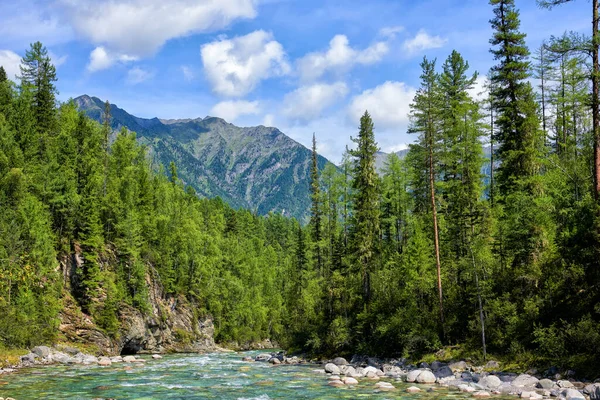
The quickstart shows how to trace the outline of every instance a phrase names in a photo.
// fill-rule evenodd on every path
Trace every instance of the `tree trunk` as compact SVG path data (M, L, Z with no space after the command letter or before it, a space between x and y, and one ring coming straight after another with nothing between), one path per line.
M429 155L429 175L431 196L432 213L434 229L434 240L436 261L437 273L437 280L440 308L440 319L442 331L442 342L444 339L445 333L444 324L443 297L441 277L441 273L440 252L439 243L438 226L436 205L435 196L435 179L433 163L433 140L430 138Z

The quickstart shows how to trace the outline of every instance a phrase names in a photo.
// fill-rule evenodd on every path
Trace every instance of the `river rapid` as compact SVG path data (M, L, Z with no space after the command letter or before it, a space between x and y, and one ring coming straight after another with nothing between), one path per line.
M244 356L256 356L258 352L239 353L181 354L165 355L162 359L154 360L147 356L146 364L114 364L110 367L90 366L47 366L20 370L16 373L0 376L0 397L11 397L17 400L44 399L246 399L268 400L273 399L342 399L371 398L378 399L419 398L423 399L448 398L456 399L467 398L472 399L471 395L440 388L432 392L427 392L427 387L423 386L423 392L413 395L406 393L407 384L391 380L396 389L388 392L376 390L375 382L364 379L355 387L329 387L326 375L314 371L323 368L317 365L271 365L267 363L241 361Z

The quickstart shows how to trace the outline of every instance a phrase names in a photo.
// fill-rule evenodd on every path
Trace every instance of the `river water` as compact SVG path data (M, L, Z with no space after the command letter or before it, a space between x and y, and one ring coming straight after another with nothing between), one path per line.
M17 400L40 399L234 399L255 399L259 400L280 399L388 399L409 398L434 399L449 398L456 399L473 397L461 393L442 390L431 392L425 392L415 395L409 395L404 391L408 385L390 380L398 389L390 392L380 392L374 389L375 382L363 379L358 386L338 388L328 386L325 375L314 372L320 366L312 365L284 365L272 366L268 363L240 361L244 355L255 356L258 352L226 353L165 355L163 359L153 360L149 357L144 365L118 363L110 367L88 366L50 366L21 370L17 373L0 376L0 397L12 397Z

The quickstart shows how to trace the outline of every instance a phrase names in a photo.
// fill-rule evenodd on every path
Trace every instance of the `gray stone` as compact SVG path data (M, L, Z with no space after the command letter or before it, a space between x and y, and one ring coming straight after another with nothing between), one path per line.
M432 372L427 370L423 370L418 376L416 379L417 384L418 383L427 384L432 384L436 382L436 377Z
M473 393L473 397L476 398L487 398L491 397L490 393L486 391L480 391Z
M152 357L154 359L162 359L162 356L158 354L153 354Z
M438 361L433 361L431 364L431 369L434 371L436 371L445 366L446 365Z
M518 387L536 387L536 386L539 381L537 378L532 376L528 374L520 374L514 381L513 379L512 385Z
M491 389L495 389L502 385L502 382L497 376L493 375L488 375L479 380L479 385Z
M35 356L37 356L33 353L27 353L29 354L20 357L21 362L27 364L36 362L35 361Z
M407 387L406 392L411 393L417 393L421 391L421 389L417 387L413 386L412 386L408 388Z
M128 355L128 356L123 357L123 362L128 363L136 362L134 361L136 360L135 356Z
M422 371L423 370L413 370L408 373L406 378L407 382L411 383L416 382L416 380L419 375Z
M335 375L339 375L340 374L340 370L339 367L332 363L327 363L324 368L325 372L330 373Z
M338 380L333 380L329 381L328 385L331 386L336 387L340 387L344 386L344 384L341 380L337 379Z
M103 366L111 366L112 362L111 361L108 357L100 357L98 360L98 365Z
M49 347L45 346L36 346L30 351L33 353L42 358L45 358L49 356L51 351L51 350Z
M375 388L381 390L386 391L395 389L395 388L391 383L387 382L377 382L379 383L375 384Z
M549 379L542 379L537 383L537 387L542 389L549 390L556 388L556 383L553 381Z
M460 372L468 369L468 366L466 362L464 361L458 361L460 362L455 362L451 363L448 365L450 369L454 372Z
M342 357L337 357L332 360L332 363L338 366L347 365L348 363L346 359Z
M121 356L115 356L110 358L112 363L118 363L123 362L123 357Z
M264 354L260 354L255 357L255 361L267 362L272 357L271 354L263 353Z
M434 375L438 378L447 378L453 376L454 376L454 374L452 370L447 366L443 366L436 370L435 369Z
M591 384L586 386L584 390L584 392L588 394L590 396L590 400L600 400L600 383L594 383L596 384Z
M580 392L578 390L567 388L569 389L564 389L560 394L567 400L585 400L585 396Z
M353 366L347 365L349 366L345 366L339 367L341 372L342 373L349 376L353 376L356 374L356 370Z
M422 362L417 366L420 368L426 369L430 369L430 365L426 362Z
M343 383L347 385L354 385L358 384L358 381L354 378L349 376L342 379Z
M281 361L276 357L272 357L269 361L270 364L277 365L281 364Z
M574 384L569 381L565 380L558 380L556 384L561 388L574 388Z

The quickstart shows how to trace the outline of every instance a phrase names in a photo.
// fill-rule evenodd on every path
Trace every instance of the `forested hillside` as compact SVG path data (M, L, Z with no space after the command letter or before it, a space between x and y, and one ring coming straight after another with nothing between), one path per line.
M531 58L513 0L491 0L491 55L494 61L483 102L468 95L478 75L456 50L441 62L423 58L421 83L410 108L410 130L415 140L403 158L390 154L380 175L376 169L378 147L371 115L363 113L358 134L350 132L356 145L344 155L340 168L319 162L315 137L306 185L310 188L310 221L306 226L275 213L262 218L244 210L235 211L219 199L199 199L192 187L181 182L175 162L154 173L145 147L137 143L135 134L123 129L110 145L111 121L101 125L78 111L72 102L55 107L55 71L42 45L36 42L24 57L21 83L17 87L0 74L0 338L0 346L23 346L55 340L58 315L68 294L108 333L118 334L120 307L127 304L147 313L148 301L147 280L161 283L167 296L184 296L200 314L214 317L218 341L276 339L286 347L323 355L361 353L417 358L450 345L482 360L487 353L546 366L575 369L579 374L597 374L600 355L600 128L597 18L592 38L569 35L551 39ZM61 260L80 253L84 260L68 286L63 280ZM489 181L482 174L484 163L490 163ZM490 146L490 161L484 155L484 146ZM547 7L561 2L539 2Z
M209 198L218 196L234 208L245 208L262 215L274 212L306 222L310 208L308 175L309 171L310 151L275 128L262 126L242 128L229 123L220 118L211 117L183 120L139 119L113 104L106 110L106 103L97 98L84 95L74 99L76 106L97 122L103 122L105 115L110 115L110 124L115 134L124 128L136 133L138 141L146 146L154 169L172 162L177 164L179 176L184 183L193 187L199 195ZM323 157L319 157L319 167L323 168L329 162Z

